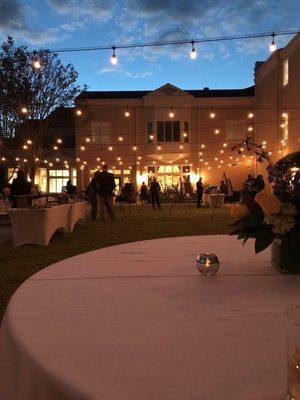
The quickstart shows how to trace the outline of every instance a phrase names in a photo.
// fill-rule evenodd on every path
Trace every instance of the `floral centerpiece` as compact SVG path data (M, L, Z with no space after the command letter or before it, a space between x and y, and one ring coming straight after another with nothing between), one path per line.
M255 252L257 253L265 249L272 244L272 262L281 272L294 273L300 273L300 173L294 165L293 161L282 159L275 164L269 163L267 169L269 174L268 179L272 186L272 191L264 185L262 176L252 177L249 176L242 191L242 199L240 204L234 206L231 211L232 216L238 219L233 224L235 230L230 234L235 235L245 243L250 238L255 239Z

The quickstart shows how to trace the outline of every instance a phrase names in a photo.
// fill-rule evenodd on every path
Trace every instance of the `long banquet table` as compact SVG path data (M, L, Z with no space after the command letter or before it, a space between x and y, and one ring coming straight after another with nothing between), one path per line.
M254 255L252 242L244 247L233 237L219 235L161 239L125 244L89 252L57 263L39 272L24 283L13 296L7 309L0 332L0 395L6 400L101 400L282 400L285 396L286 378L285 309L300 303L300 276L279 275L270 265L270 250ZM211 277L200 275L195 266L195 259L198 251L215 252L219 257L221 265L218 275Z
M12 223L13 232L14 246L19 246L25 244L31 243L43 245L48 245L53 234L58 230L65 232L72 232L77 222L84 223L86 211L87 203L86 201L69 204L57 205L49 207L33 208L14 208L7 210L9 216Z

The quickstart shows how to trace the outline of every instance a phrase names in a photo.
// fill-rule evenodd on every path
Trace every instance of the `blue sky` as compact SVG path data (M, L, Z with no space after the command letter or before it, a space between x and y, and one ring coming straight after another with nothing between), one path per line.
M69 0L0 0L0 37L2 41L9 35L13 36L18 43L25 44L30 48L53 48L106 45L163 40L186 39L299 29L300 0L280 0L276 1L260 0L233 0L229 1L215 0ZM189 60L190 45L183 46L126 50L117 51L119 63L115 68L109 63L111 51L60 54L64 63L73 63L79 74L79 82L87 84L90 90L131 90L154 89L168 82L185 89L199 89L205 86L212 88L240 88L252 85L254 64L258 60L265 60L269 55L269 38L197 45L198 56L196 60ZM288 42L292 37L275 39L281 46Z

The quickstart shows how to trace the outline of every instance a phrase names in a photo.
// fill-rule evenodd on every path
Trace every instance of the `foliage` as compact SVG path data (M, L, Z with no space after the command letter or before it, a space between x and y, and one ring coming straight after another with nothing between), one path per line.
M0 138L1 142L0 153L4 154L9 157L8 163L17 167L27 169L32 180L39 165L42 154L43 141L47 127L47 118L52 111L59 107L72 105L75 98L79 93L81 89L76 83L78 74L71 64L63 65L56 54L51 53L47 50L30 51L24 46L16 46L12 38L8 38L1 46L0 61Z

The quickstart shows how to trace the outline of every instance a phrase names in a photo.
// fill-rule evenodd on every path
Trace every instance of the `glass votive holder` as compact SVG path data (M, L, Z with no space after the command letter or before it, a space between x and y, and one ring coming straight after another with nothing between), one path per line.
M220 268L220 264L218 258L215 254L211 253L199 253L197 257L197 267L200 273L204 275L215 275L219 269Z
M300 400L300 306L295 306L297 307L292 307L287 310L287 395L286 400Z

